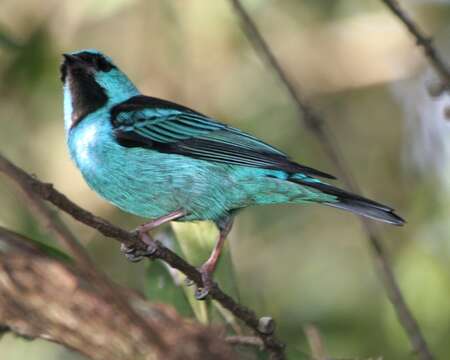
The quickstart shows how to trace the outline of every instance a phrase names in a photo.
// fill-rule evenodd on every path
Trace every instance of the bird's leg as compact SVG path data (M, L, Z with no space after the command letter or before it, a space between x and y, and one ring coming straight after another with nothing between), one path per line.
M175 220L186 215L186 213L183 209L179 209L166 215L143 224L139 226L136 230L140 238L147 246L147 250L139 250L133 247L128 246L122 243L121 246L121 251L127 258L129 260L133 262L137 262L141 260L145 257L153 255L157 249L156 243L147 232L161 225L170 221Z
M186 211L182 209L180 209L175 211L156 219L143 224L138 227L137 230L140 233L145 233L165 223L170 221L175 220L186 215Z
M202 300L206 298L209 292L213 285L213 280L212 275L216 268L217 263L221 254L222 249L226 238L230 231L232 227L233 221L233 217L228 217L223 221L217 224L219 228L219 237L211 254L207 261L199 268L202 277L203 287L197 288L195 296L196 296L197 300Z

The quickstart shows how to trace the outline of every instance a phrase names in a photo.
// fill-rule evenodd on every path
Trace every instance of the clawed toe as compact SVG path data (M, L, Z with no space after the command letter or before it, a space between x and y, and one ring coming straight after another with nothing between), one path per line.
M129 261L134 262L138 262L145 258L145 257L149 257L154 256L157 250L157 244L152 240L150 241L149 242L147 238L145 242L147 246L145 249L138 249L133 246L127 246L126 244L122 243L120 249L121 251Z
M120 250L125 257L131 262L138 262L142 260L143 259L143 255L139 254L137 249L131 246L127 246L126 244L122 243L120 247Z
M196 299L198 300L202 300L206 299L209 294L210 291L214 284L212 276L212 272L207 265L203 265L199 270L201 274L203 285L202 287L197 287L195 294Z
M205 288L197 288L195 292L195 298L200 301L201 300L205 300L209 294L209 289Z
M135 263L142 261L144 258L144 256L138 255L136 255L132 253L127 253L129 254L125 254L125 258L126 257L128 261Z
M201 272L203 285L202 287L197 287L195 291L195 298L198 300L202 300L206 299L212 286L213 281L212 280L211 274L204 272L203 272L200 267L199 271ZM186 286L190 287L191 286L195 285L195 283L192 279L188 278L185 278L184 282Z

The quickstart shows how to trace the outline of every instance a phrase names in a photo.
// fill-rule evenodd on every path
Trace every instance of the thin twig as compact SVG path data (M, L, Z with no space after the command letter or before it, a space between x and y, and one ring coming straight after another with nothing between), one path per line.
M56 213L54 213L29 189L24 189L24 192L27 198L31 208L38 219L42 224L53 232L62 246L75 260L79 264L81 269L90 271L96 267L82 245L78 241L64 223L59 218Z
M403 10L397 0L381 0L400 20L415 39L418 46L421 46L430 63L441 78L443 82L440 87L440 92L446 90L450 90L450 67L444 60L442 56L433 45L432 38L426 35L422 29L412 19L404 9Z
M255 336L229 336L225 338L226 342L232 345L247 346L261 348L265 347L264 346L264 345L260 338Z
M145 250L147 245L143 243L135 232L129 232L110 223L106 220L96 216L78 206L57 190L50 184L41 182L35 177L33 177L0 155L0 172L2 172L10 178L23 189L31 192L43 199L49 202L70 215L75 219L84 224L95 229L107 237L112 238L128 246L132 246L137 249ZM235 316L242 321L260 337L266 349L273 360L279 360L284 359L283 351L285 346L278 340L273 332L265 331L261 331L260 320L252 310L238 303L232 298L221 290L217 284L214 284L210 291L210 296L228 310ZM158 248L152 258L160 259L181 272L198 285L196 286L202 286L201 275L196 268L175 253L158 242L156 242Z
M351 191L360 193L359 188L354 180L341 152L340 148L331 133L329 128L320 115L316 113L304 99L293 85L275 57L253 21L239 0L229 0L240 20L244 32L252 45L264 61L270 65L288 92L297 108L300 120L302 117L306 125L318 139L327 155L335 165L343 181ZM367 235L368 240L373 252L375 263L388 297L394 308L400 323L407 334L413 350L421 360L429 360L433 358L420 328L407 304L397 283L387 254L383 247L380 235L376 227L364 218L360 218Z
M304 331L311 349L312 358L315 360L327 360L329 359L326 354L325 347L323 343L322 338L318 329L315 325L311 324L304 325Z

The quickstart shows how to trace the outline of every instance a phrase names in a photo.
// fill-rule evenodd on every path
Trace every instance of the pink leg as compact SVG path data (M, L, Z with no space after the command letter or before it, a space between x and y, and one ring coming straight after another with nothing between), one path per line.
M147 246L147 250L142 252L143 251L138 251L134 248L130 248L123 244L121 246L121 250L130 261L135 262L142 260L144 257L153 255L157 249L156 243L154 241L148 234L147 232L163 224L179 218L185 216L186 214L185 210L180 209L144 224L140 225L137 230L141 239Z
M143 224L138 227L137 229L140 233L147 232L165 223L170 221L175 220L186 215L186 212L182 209L180 209L175 211L156 219L149 222Z
M202 276L203 288L197 289L196 296L197 299L200 300L204 299L208 295L209 291L213 285L213 281L212 276L215 270L223 248L225 240L229 233L232 227L233 219L229 217L221 227L219 224L219 230L220 232L218 240L210 256L206 262L200 267L200 271Z

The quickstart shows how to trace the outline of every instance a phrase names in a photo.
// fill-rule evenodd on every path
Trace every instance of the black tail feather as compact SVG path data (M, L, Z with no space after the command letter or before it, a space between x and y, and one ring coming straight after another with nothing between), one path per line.
M338 202L325 202L326 205L348 211L372 219L399 226L404 224L405 220L396 214L392 208L374 201L352 193L343 190L324 183L303 181L304 180L290 179L292 181L306 186L315 188L327 194L336 196Z
M404 225L405 220L396 214L395 214L394 210L384 210L376 207L368 203L358 200L345 199L335 203L323 203L329 206L341 209L369 218L391 224L399 226Z

